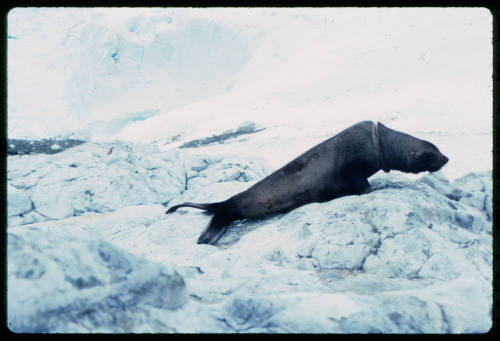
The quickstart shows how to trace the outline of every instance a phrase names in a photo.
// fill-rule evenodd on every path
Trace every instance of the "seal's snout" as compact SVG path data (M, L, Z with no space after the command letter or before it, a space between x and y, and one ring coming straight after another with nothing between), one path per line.
M442 165L441 167L445 165L449 160L445 155L442 155Z
M429 170L432 172L434 172L440 170L449 160L445 155L441 154L440 154L438 159L432 163Z
M445 155L441 154L440 157L440 159L438 163L439 165L439 169L443 167L449 160Z

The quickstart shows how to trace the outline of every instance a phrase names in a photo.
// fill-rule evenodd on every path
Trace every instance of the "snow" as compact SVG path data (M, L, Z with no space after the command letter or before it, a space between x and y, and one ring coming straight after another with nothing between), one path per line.
M8 14L8 33L17 38L8 40L8 135L12 138L73 137L96 140L118 139L146 143L155 142L162 146L177 135L177 142L163 147L173 148L187 141L222 133L246 121L254 121L258 126L268 128L252 143L242 146L241 153L262 155L275 168L327 137L360 120L379 120L390 127L433 141L453 161L443 170L448 177L455 178L470 172L490 169L492 161L492 18L488 10L480 8L363 8L280 9L272 8L213 8L201 9L181 8L99 9L16 8ZM278 154L272 149L264 147L271 143L282 151ZM227 156L231 148L219 148Z
M7 162L8 234L8 316L11 330L29 332L205 332L470 333L487 332L491 326L492 226L492 15L484 8L15 8L8 13L8 139L50 139L52 154L9 155ZM197 210L182 209L173 215L164 215L165 207L186 201L205 202L223 200L245 189L310 148L360 120L372 120L434 143L451 161L437 174L378 173L369 179L373 191L367 195L342 197L327 203L306 205L286 214L234 223L217 246L195 244L210 217ZM63 140L68 138L88 141L68 149Z

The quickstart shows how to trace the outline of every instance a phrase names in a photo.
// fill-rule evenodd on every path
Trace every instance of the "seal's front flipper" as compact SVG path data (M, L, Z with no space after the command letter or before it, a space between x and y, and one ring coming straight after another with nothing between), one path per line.
M371 191L371 187L367 179L363 177L358 177L354 179L353 186L355 193L359 195L368 193Z
M360 195L368 193L372 190L368 181L365 177L352 175L350 176L346 176L345 179L345 194L350 195Z
M202 233L199 238L197 244L215 244L219 240L226 230L229 224L234 220L222 213L216 213L207 227Z

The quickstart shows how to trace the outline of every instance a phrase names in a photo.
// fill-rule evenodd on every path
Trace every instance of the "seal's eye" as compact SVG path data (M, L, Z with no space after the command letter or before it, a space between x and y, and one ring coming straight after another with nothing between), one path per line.
M412 151L411 153L410 151L410 156L412 156L416 153Z

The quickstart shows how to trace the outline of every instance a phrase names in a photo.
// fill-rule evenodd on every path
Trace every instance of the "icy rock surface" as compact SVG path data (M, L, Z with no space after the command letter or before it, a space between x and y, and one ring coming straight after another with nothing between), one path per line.
M91 238L88 233L77 228L67 229L63 226L48 223L37 226L10 228L8 235L8 305L9 327L16 332L124 332L134 330L150 331L153 326L149 311L151 307L169 310L179 308L186 302L185 283L183 277L172 267L152 263L123 251L104 241ZM170 331L169 326L157 321L157 331Z
M451 183L440 174L426 174L415 180L396 172L378 173L369 179L373 191L363 196L349 196L323 203L313 203L284 214L234 222L216 246L196 244L197 238L212 217L199 210L184 207L171 215L165 215L165 207L186 201L205 202L223 200L249 187L272 171L260 159L215 157L186 149L175 152L160 152L152 147L117 143L111 144L85 144L55 155L11 156L8 160L8 205L9 209L8 256L9 322L19 331L187 332L342 333L481 333L490 330L492 303L492 173L488 172L467 174ZM185 283L186 302L170 305L166 297L156 300L155 290L169 292L167 271L155 264L176 268ZM73 204L85 202L85 190L96 183L106 187L95 206L83 207L76 215ZM66 210L66 215L52 216L50 221L27 224L41 206L40 191L48 197L45 212ZM154 190L146 184L152 171L161 177ZM96 177L71 187L71 177ZM71 200L57 201L58 197L71 188ZM97 296L86 302L86 291L99 290ZM103 245L117 259L99 255ZM146 281L153 287L152 292L140 291ZM119 187L109 186L115 179L122 179ZM49 186L62 189L60 194L52 193ZM47 317L37 319L37 311Z
M108 212L124 206L166 202L179 194L184 190L183 169L176 153L170 153L169 157L159 153L155 146L125 144L117 142L107 143L86 143L53 155L40 154L27 156L12 156L8 158L8 222L9 226L48 220L65 218L87 212Z

